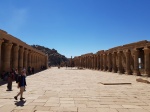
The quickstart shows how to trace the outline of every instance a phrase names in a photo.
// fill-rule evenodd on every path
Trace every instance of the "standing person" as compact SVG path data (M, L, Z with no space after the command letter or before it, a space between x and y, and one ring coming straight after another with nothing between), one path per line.
M30 68L31 69L29 65L28 70L28 75L32 75L31 74Z
M14 78L14 73L13 69L9 72L7 72L8 77L7 81L8 81L7 87L8 91L12 91L12 82Z
M22 75L18 77L18 88L20 88L20 92L13 98L17 100L17 98L20 94L20 100L26 99L24 97L23 99L23 94L26 84L26 79L24 75L24 71L22 71L21 74Z
M32 67L32 74L34 74L34 67Z
M17 84L19 74L18 73L18 69L16 67L15 72L15 80Z

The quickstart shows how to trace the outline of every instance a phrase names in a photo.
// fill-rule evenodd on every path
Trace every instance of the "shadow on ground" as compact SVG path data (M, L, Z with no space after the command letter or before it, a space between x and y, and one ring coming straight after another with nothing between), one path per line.
M27 102L23 100L21 101L15 101L15 105L18 106L22 106L20 107L25 106L23 105Z

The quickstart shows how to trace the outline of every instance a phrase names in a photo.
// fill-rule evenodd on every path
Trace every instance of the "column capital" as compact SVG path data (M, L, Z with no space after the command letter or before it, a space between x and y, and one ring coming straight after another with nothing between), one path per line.
M24 48L23 47L19 47L20 52L23 53L24 52Z
M150 49L146 47L142 50L144 50L144 53L150 53Z
M18 52L19 48L19 46L18 45L14 45L13 48L14 48L14 52Z
M5 41L3 39L0 39L0 44L1 44Z
M122 51L125 53L130 53L130 50L128 49Z
M24 49L24 51L27 55L29 52L29 50L28 49Z
M11 49L13 44L11 43L4 43L5 46L7 50L10 50Z

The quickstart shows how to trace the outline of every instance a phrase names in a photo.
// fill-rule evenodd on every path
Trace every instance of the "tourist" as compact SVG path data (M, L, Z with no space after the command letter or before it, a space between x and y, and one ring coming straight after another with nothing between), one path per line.
M18 79L19 75L17 67L15 70L15 79L16 83L18 83Z
M32 74L34 74L34 67L32 67Z
M7 82L8 80L7 87L8 91L11 91L12 89L12 82L14 78L14 73L13 69L9 72L7 72L7 77L8 75Z
M28 75L31 75L31 67L29 65L28 70Z
M19 76L18 81L18 88L20 88L20 92L13 98L16 100L17 100L17 98L20 94L20 99L21 101L26 98L23 98L23 93L25 89L26 83L26 79L24 74L25 74L23 70L21 73L21 76Z

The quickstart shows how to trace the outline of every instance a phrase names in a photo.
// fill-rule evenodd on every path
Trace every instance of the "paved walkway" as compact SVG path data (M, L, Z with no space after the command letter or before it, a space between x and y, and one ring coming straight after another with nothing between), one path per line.
M13 81L13 91L6 91L7 84L0 86L0 112L150 112L150 85L142 83L136 81L137 76L125 75L121 75L107 72L103 72L91 70L79 70L62 68L60 69L56 68L52 68L28 77L27 78L27 85L26 92L24 92L25 101L15 101L13 98L19 90L17 88L17 84ZM99 82L106 83L112 83L116 82L125 83L133 83L130 85L104 85Z

